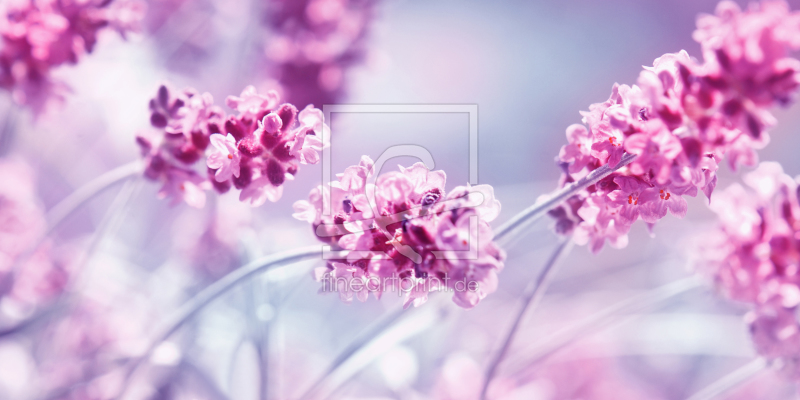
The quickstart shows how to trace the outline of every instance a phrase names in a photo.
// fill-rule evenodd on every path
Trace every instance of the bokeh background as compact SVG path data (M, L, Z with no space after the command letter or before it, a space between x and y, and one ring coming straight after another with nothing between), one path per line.
M716 0L641 1L629 0L583 1L380 0L367 40L365 61L347 70L345 104L477 104L479 109L479 183L492 184L503 207L500 224L556 187L560 172L553 160L565 141L564 128L580 121L579 111L608 98L613 82L633 84L642 68L662 54L683 49L700 58L699 45L691 39L697 14L714 12ZM84 183L110 169L139 158L135 135L150 128L147 104L161 82L210 92L218 103L250 84L265 89L276 85L264 68L262 53L271 33L264 26L264 0L150 0L150 10L170 10L147 18L143 33L124 40L113 34L103 36L95 52L77 64L55 71L72 89L62 106L37 119L12 104L6 93L0 99L0 110L8 126L0 144L3 155L25 157L34 167L44 208L49 208ZM238 202L235 193L213 196L202 211L156 199L157 185L143 180L112 189L94 199L54 233L54 240L91 250L72 290L109 309L102 321L124 332L121 347L134 354L157 323L201 288L250 258L315 243L308 225L291 218L292 205L323 179L319 164L303 167L295 180L286 184L282 200L253 209ZM137 385L141 397L259 399L259 388L266 380L270 399L294 399L322 374L335 356L373 324L402 306L398 296L344 305L335 294L320 295L309 271L320 263L304 263L272 271L230 293L212 305L161 349L147 378ZM677 297L664 306L587 336L548 363L570 367L572 381L609 373L646 399L682 399L756 357L742 317L746 309L719 298L706 286ZM436 399L448 361L469 359L482 369L512 318L524 287L534 277L557 242L548 221L541 221L510 248L498 291L472 310L464 311L435 296L423 308L406 310L399 340L368 349L346 370L334 398ZM632 229L630 246L622 250L606 248L597 256L578 246L571 252L539 310L525 318L501 376L522 372L537 342L563 326L644 291L692 275L692 244L715 223L703 196L692 200L685 220L668 217L658 225L652 238L641 223ZM366 154L376 159L388 145L417 143L431 150L438 168L448 172L448 189L467 182L469 122L465 114L342 114L332 118L332 171L341 171ZM40 352L59 354L53 335L29 333L0 339L0 399L36 399ZM779 161L790 175L800 174L799 108L777 111L779 123L760 159ZM793 387L768 373L727 398L794 398ZM532 386L518 398L548 399L545 383ZM29 311L0 306L6 321L22 320ZM739 178L725 165L718 189ZM216 239L203 236L210 222L220 227ZM200 240L221 241L229 251L204 251L215 247ZM398 159L386 166L408 165L412 159Z

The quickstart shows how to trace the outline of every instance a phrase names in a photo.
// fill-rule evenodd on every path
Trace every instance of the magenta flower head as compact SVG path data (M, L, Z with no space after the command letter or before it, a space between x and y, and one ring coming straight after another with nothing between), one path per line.
M300 164L314 164L319 162L319 152L323 147L323 137L328 137L328 126L324 124L322 111L309 105L300 112L294 105L288 103L280 104L277 93L272 91L265 95L258 95L252 86L244 89L240 97L231 96L227 100L228 107L235 108L240 113L236 116L229 116L224 126L228 135L225 139L225 146L236 145L227 153L217 145L207 164L210 169L224 170L225 165L229 166L230 174L217 172L215 178L217 182L226 182L221 176L235 175L230 181L236 189L241 189L240 199L258 207L267 200L274 202L281 198L284 181L293 179ZM227 158L231 162L216 169L216 158ZM217 141L223 141L220 134Z
M796 319L800 298L800 207L797 181L785 174L779 164L765 162L744 178L749 188L735 184L717 196L711 206L720 218L720 228L713 236L707 237L701 247L699 270L713 279L719 290L729 298L752 305L753 309L747 317L757 350L765 357L779 361L785 371L794 379L800 379L800 322Z
M461 186L445 193L445 172L430 171L421 163L373 178L375 168L371 159L365 155L359 164L348 168L329 187L320 186L310 191L309 200L296 201L294 217L311 223L319 239L332 247L336 254L327 265L315 271L317 279L324 283L323 291L337 290L344 301L351 301L355 297L364 302L371 292L378 298L385 291L396 291L405 296L404 306L424 304L430 291L452 290L454 302L463 308L471 308L497 288L497 273L503 268L504 252L492 242L492 230L489 224L499 213L500 203L494 197L493 187L487 185ZM328 214L326 202L331 206Z
M162 85L150 103L151 125L159 131L154 135L136 137L146 162L145 177L164 183L159 196L171 198L174 205L182 200L195 207L204 207L205 191L213 188L222 194L234 187L241 190L240 199L256 207L268 200L275 202L282 196L282 183L293 178L300 164L319 163L319 152L323 147L323 129L328 135L328 126L324 124L322 111L309 106L300 112L291 104L280 104L278 95L273 91L264 95L257 93L254 87L248 86L239 97L229 96L226 102L229 107L237 111L237 115L228 115L219 107L215 105L209 93L199 94L191 88L178 93ZM192 167L205 156L206 172L200 174Z
M336 103L344 92L347 68L360 63L365 57L365 40L374 17L377 0L269 0L267 9L271 33L265 47L265 54L272 71L271 75L277 77L287 98L295 104L325 104Z
M100 31L109 28L114 29L124 36L128 32L138 30L138 23L144 15L144 3L131 0L11 0L7 6L4 17L0 23L0 35L2 42L0 49L0 87L10 91L17 103L29 106L37 113L43 111L49 100L60 97L65 88L63 84L50 80L50 69L63 64L76 64L83 55L93 51Z
M603 166L615 167L625 154L637 155L632 162L574 197L550 213L557 221L558 233L573 234L577 243L589 243L593 252L599 251L607 241L618 248L626 246L628 229L640 218L651 227L668 213L681 218L687 213L687 204L683 196L695 197L701 190L709 199L716 185L718 164L727 156L732 168L739 164L754 165L758 162L755 150L767 145L769 139L766 130L775 123L769 110L777 105L787 105L797 91L800 61L787 56L789 51L800 47L800 13L790 12L785 2L766 1L744 12L731 2L720 2L716 16L700 16L695 37L703 46L705 61L701 64L683 52L663 55L641 73L636 86L614 85L608 101L591 105L589 111L583 112L583 125L572 125L567 130L568 144L562 148L557 161L564 169L563 186L576 181Z
M211 135L222 132L225 115L222 109L213 105L213 98L209 93L199 94L191 88L179 92L162 84L154 98L150 100L149 108L151 113L150 124L159 131L140 136L136 139L146 163L144 175L149 179L161 182L163 186L159 192L159 198L170 198L173 205L183 201L193 207L202 208L205 203L205 193L211 186L204 174L200 174L191 167L203 157L211 141Z

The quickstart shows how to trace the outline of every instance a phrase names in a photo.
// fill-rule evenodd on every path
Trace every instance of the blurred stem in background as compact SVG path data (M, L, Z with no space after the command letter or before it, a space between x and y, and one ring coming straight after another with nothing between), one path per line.
M636 317L642 313L649 312L663 305L668 301L695 288L701 287L702 283L697 277L690 277L663 285L605 308L558 331L533 345L535 349L532 353L522 353L514 358L519 360L513 364L519 364L519 369L543 362L549 357L573 343L579 340L598 333ZM628 317L614 318L623 314L632 314Z
M312 398L316 394L332 374L356 353L372 341L388 328L394 325L404 314L404 309L400 308L387 314L367 329L343 349L334 359L322 375L307 389L303 395L299 397L299 400L304 400Z
M561 259L567 255L573 244L571 238L564 238L558 245L553 253L547 261L538 275L535 280L531 281L522 296L520 307L508 331L504 336L501 346L492 358L487 369L483 385L481 391L480 400L486 399L488 387L513 340L522 319L528 309L534 309L540 301L548 287L557 269L556 267Z
M113 169L92 180L80 187L48 211L46 217L48 222L48 226L44 235L45 237L52 233L63 221L84 204L118 183L139 175L143 172L144 166L142 162L137 160ZM37 245L41 244L41 240Z
M263 317L261 310L266 307L270 310L274 310L272 297L276 298L279 296L271 296L272 292L278 290L278 285L269 285L267 281L261 281L254 279L248 283L244 290L246 319L248 327L244 341L250 340L253 344L256 352L259 372L258 400L265 400L269 399L269 380L270 376L269 369L269 348L270 330L272 326L272 320ZM241 240L245 258L248 262L259 258L261 253L256 242L245 238Z
M746 383L767 369L768 365L765 359L759 357L752 361L709 385L692 396L687 400L710 400L718 397Z
M9 279L14 280L14 273L29 259L60 224L87 202L119 183L138 176L142 170L142 164L137 161L116 168L108 172L80 187L49 210L45 216L48 223L47 228L43 236L24 252L14 264ZM103 239L117 230L125 214L129 200L140 186L141 180L128 182L120 191L90 238L88 246L81 258L76 262L77 266L76 270L81 271ZM73 277L61 296L51 304L22 321L13 326L0 329L0 337L18 333L35 324L46 320L63 306L71 291L70 287L74 285L79 280Z
M6 156L11 148L13 143L19 118L21 111L19 107L15 102L11 101L7 111L6 111L5 116L0 133L0 157Z
M398 345L436 326L442 325L448 317L455 314L453 310L456 306L444 296L438 296L429 302L428 306L410 313L404 313L397 318L395 323L384 324L383 329L368 332L370 337L354 342L359 344L359 350L350 352L348 356L340 362L338 367L332 370L322 378L317 390L313 392L309 391L303 395L302 399L328 399L359 373L380 357ZM394 315L390 314L385 319L390 319Z
M122 398L125 394L133 376L143 361L149 357L154 350L207 305L220 296L239 284L257 275L270 269L298 262L315 259L321 256L321 248L318 244L279 253L274 255L260 258L249 263L231 272L202 290L183 305L157 332L143 354L130 360L125 368L127 369L123 385L117 398Z

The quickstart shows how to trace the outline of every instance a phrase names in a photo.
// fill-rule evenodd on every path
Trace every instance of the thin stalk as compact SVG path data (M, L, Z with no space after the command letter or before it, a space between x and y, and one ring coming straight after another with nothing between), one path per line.
M487 391L490 383L513 341L515 335L524 316L529 309L534 309L540 301L548 287L557 269L558 261L568 252L573 242L569 239L565 239L559 244L542 269L535 280L531 281L523 294L522 301L511 326L504 336L503 342L498 350L492 358L488 367L486 373L480 396L482 400L486 399Z
M434 303L412 313L405 313L392 324L387 324L385 329L380 330L366 340L358 351L354 352L334 370L324 376L324 380L319 384L317 389L304 393L301 399L329 399L348 382L377 359L391 349L409 339L426 331L431 327L442 323L450 314L451 304L445 296L440 295L428 303Z
M701 281L693 276L664 285L620 302L597 312L575 323L555 332L534 347L538 348L533 355L524 357L526 367L543 361L560 350L580 339L614 325L620 320L613 318L622 313L634 314L648 311L662 305L667 301L679 295L701 286Z
M498 242L510 239L506 237L513 232L520 231L532 222L543 216L546 213L574 195L604 178L616 171L629 164L636 158L636 154L625 154L617 165L613 167L605 165L593 171L585 177L568 185L554 194L547 200L533 205L513 217L494 231L494 240Z
M118 167L105 173L80 187L50 209L46 212L47 227L42 236L22 254L18 257L13 266L11 271L16 271L19 267L28 260L49 236L62 222L82 205L96 196L120 182L142 173L143 165L140 161L135 161Z
M10 150L16 131L20 111L18 105L12 101L6 113L2 129L0 132L0 156L5 156Z
M304 400L309 398L317 392L330 375L334 373L337 369L356 353L378 336L386 329L395 324L403 314L404 309L401 308L386 315L371 326L343 349L334 359L325 371L306 391L299 399Z
M756 359L714 382L710 385L691 396L688 400L710 400L718 397L748 382L762 372L766 370L768 364L765 359L761 358Z
M47 229L44 236L48 236L62 222L82 205L104 191L108 189L117 183L142 173L143 165L139 160L120 166L107 172L85 184L73 192L53 207L48 211L46 217L48 224Z
M267 270L285 265L321 257L321 248L317 245L287 251L255 260L231 272L202 290L177 310L157 332L144 353L130 361L127 367L126 378L117 398L121 398L126 392L132 376L141 364L161 343L167 339L188 321L214 300L237 285L248 280L254 276Z
M92 234L85 252L75 262L77 272L75 276L70 278L59 298L52 303L41 309L31 316L13 326L0 329L0 338L5 336L22 332L35 325L47 320L54 315L54 311L62 311L66 308L70 295L81 276L85 274L84 267L89 261L101 242L114 234L118 229L125 214L128 202L141 181L128 181L120 191L104 217Z

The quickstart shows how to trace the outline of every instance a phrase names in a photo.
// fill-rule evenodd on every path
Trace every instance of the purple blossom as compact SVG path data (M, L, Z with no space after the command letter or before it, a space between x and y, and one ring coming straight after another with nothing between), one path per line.
M169 167L164 174L165 179L163 185L158 193L159 198L171 198L170 205L174 206L182 201L186 202L189 206L197 208L203 208L206 200L205 190L208 190L210 185L206 179L195 172L190 170L174 167Z
M567 130L568 144L562 148L557 160L565 168L564 185L580 179L600 166L616 166L624 153L637 154L635 161L574 197L572 202L550 213L558 219L558 233L568 234L575 231L578 243L591 243L591 251L600 251L606 239L621 247L627 243L627 232L636 220L643 219L650 228L669 212L681 219L687 212L686 196L695 197L700 190L710 199L716 185L718 164L727 156L732 168L739 164L754 165L757 161L756 150L768 144L767 129L775 123L769 111L777 105L788 105L798 86L800 61L788 57L788 51L800 47L800 13L790 12L785 2L766 1L743 12L732 2L721 2L715 16L700 16L694 38L701 43L705 59L703 63L696 62L684 51L660 57L642 71L636 86L614 85L608 101L591 105L588 111L582 113L584 126L572 125Z
M747 318L756 348L761 355L769 359L778 360L783 370L794 380L800 379L800 370L797 363L800 358L800 323L797 319L797 310L800 303L800 252L800 206L797 195L798 186L795 180L785 174L778 163L762 163L755 171L744 176L750 190L736 184L719 194L711 207L719 215L720 229L702 242L699 270L712 278L721 292L735 300L745 302L753 306L753 310Z
M232 176L239 177L240 173L240 162L241 158L235 140L230 133L226 137L220 134L212 134L210 138L211 143L214 147L214 149L207 159L207 164L208 168L217 170L215 177L216 181L223 182L230 179Z
M43 207L35 191L35 178L30 167L22 159L6 158L0 160L0 299L8 306L22 313L30 312L37 307L52 300L62 293L73 271L76 255L70 246L57 245L48 240L39 244L45 231L46 223ZM25 253L35 247L33 254Z
M378 297L386 290L404 291L406 306L424 304L430 291L450 289L454 291L453 301L461 307L471 308L497 288L497 273L503 268L504 252L492 242L492 231L489 223L499 214L500 204L495 198L492 187L487 185L456 187L449 193L444 192L446 177L444 171L430 171L421 163L381 175L373 185L367 181L374 172L372 159L364 155L358 165L349 167L338 176L339 180L326 187L320 186L311 191L308 201L302 200L295 203L295 218L312 223L320 240L344 252L344 258L330 261L329 265L318 270L316 276L332 289L338 290L345 301L355 298L364 301L369 292ZM323 214L323 202L331 201L333 206L330 215ZM352 280L360 282L353 291Z
M43 111L50 100L60 98L66 90L65 84L51 80L51 69L64 64L76 64L83 55L92 52L97 42L98 32L111 27L125 37L128 32L138 30L138 23L144 14L144 3L137 1L120 0L114 1L90 0L14 0L9 2L6 14L0 23L0 35L2 42L0 49L0 88L11 91L14 99L17 103L31 107L37 113Z
M261 96L252 86L247 86L239 96L230 96L225 103L237 111L237 115L228 115L216 105L209 93L199 94L190 88L178 93L162 85L150 103L151 125L160 131L141 135L136 138L146 162L145 176L164 183L160 196L186 200L191 206L202 207L205 197L203 191L213 188L221 194L233 188L241 189L240 200L257 207L268 200L274 202L282 196L284 182L293 178L300 164L312 164L320 162L319 153L324 146L321 137L329 134L321 111L310 106L299 112L292 104L279 104L278 94L273 91ZM205 155L208 172L201 174L191 168Z
M271 71L270 76L278 80L282 94L295 104L331 104L340 100L345 91L346 72L348 68L361 62L365 57L365 41L374 17L377 0L269 0L267 6L270 34L264 50Z

